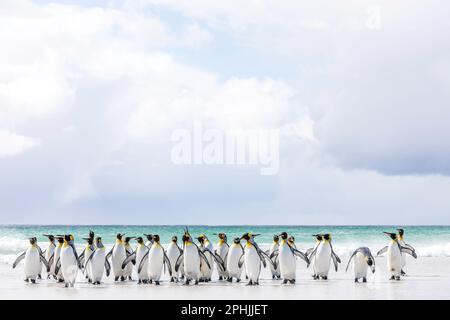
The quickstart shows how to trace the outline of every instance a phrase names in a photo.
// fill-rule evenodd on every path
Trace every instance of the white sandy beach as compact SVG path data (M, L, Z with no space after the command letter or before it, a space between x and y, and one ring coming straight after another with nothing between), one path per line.
M342 257L342 262L338 272L330 271L328 281L314 281L310 276L311 270L307 269L302 261L298 261L297 283L293 285L282 285L280 281L270 280L270 269L263 269L261 281L259 286L246 286L244 282L231 284L217 280L216 273L211 283L187 286L167 282L166 277L160 286L148 285L137 285L135 281L114 283L111 277L106 279L102 285L98 286L88 285L80 272L79 279L74 288L67 289L51 280L42 280L37 284L28 284L23 281L23 264L19 265L14 271L9 264L0 264L0 299L151 299L264 299L450 299L450 257L420 257L416 260L408 259L407 271L408 275L400 281L389 281L386 272L385 257L376 257L377 269L375 273L370 275L367 283L354 283L352 268L346 274L345 267L349 257Z

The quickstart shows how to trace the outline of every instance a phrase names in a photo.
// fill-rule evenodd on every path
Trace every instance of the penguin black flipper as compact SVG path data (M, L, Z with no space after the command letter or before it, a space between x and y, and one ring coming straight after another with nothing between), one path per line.
M359 252L359 248L354 251L349 259L346 269L346 273L348 269L351 261L354 256Z
M85 262L84 264L84 268L85 270L89 262L93 257L96 250L97 249L94 249L88 258Z
M131 251L126 250L127 257L133 255L133 254L135 252ZM134 259L131 261L134 266L136 264L136 260Z
M56 262L55 269L55 274L56 276L59 272L59 270L61 266L61 263L60 256Z
M341 260L340 259L334 251L333 248L332 244L330 242L331 253L333 257L334 255L334 259L336 259L337 263L341 263Z
M388 247L389 246L386 246L384 247L377 252L377 256L385 253L386 251L387 253Z
M413 251L415 251L415 247L414 249L411 245L405 243L403 246L404 247L405 247Z
M273 257L278 255L279 251L280 250L276 249L270 254L269 258L271 258L272 260Z
M214 260L221 269L222 272L225 272L226 270L225 264L221 257L216 253L212 253L208 248L205 248L204 252L205 251L210 253Z
M338 270L338 262L336 258L337 256L332 253L331 256L335 269L336 273Z
M105 263L104 265L106 273L106 276L109 277L111 268L111 266L108 260L106 259L105 258Z
M299 257L305 261L307 265L308 268L310 264L310 262L308 258L305 254L298 250L294 248L291 248L291 250L294 255Z
M176 261L175 266L175 270L177 273L180 267L181 263L183 263L184 257L184 255L182 254L180 254Z
M121 267L123 268L121 269L125 269L126 265L136 259L136 253L132 253L132 254L127 256L123 262Z
M165 251L163 251L164 259L164 265L167 266L167 267L169 271L169 275L172 276L172 269L170 261Z
M40 255L43 255L44 253L40 247L40 246L36 244L36 246L39 251Z
M110 250L106 256L106 259L109 259L111 256L113 252L115 245L114 245L111 250Z
M41 254L40 256L40 260L44 265L46 267L46 271L48 272L50 271L50 267L47 261L43 255Z
M209 269L211 269L211 267L208 260L206 256L200 249L200 248L197 247L199 256L200 256L200 258L204 260Z
M244 252L239 259L238 262L238 268L240 269L242 266L244 262Z
M313 252L314 248L308 248L305 253L307 256L311 256L309 255Z
M417 255L414 251L409 248L403 247L405 246L400 246L400 249L402 253L406 253L410 255L416 259L417 259Z
M18 256L14 262L12 267L15 268L18 264L19 262L25 258L26 252L24 252Z
M80 262L79 257L76 250L75 246L72 242L70 245L72 247L73 253L75 257L78 264L78 268L81 269L82 269L82 264Z
M51 266L53 265L54 259L54 252L50 257L48 261L48 265Z
M138 274L140 274L142 269L144 265L145 260L149 259L148 258L149 252L148 250L142 258L138 267Z

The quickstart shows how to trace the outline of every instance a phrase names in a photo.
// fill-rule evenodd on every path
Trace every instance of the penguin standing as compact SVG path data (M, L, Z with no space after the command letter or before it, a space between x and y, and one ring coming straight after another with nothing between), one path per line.
M183 265L184 269L185 281L185 285L189 285L190 281L195 281L195 285L197 285L199 281L200 277L200 261L204 262L207 266L209 263L207 258L201 249L194 243L192 238L187 228L186 227L184 234L182 238L183 242L183 253L177 258L175 269L176 271L180 270L180 266Z
M132 280L132 275L133 265L135 264L135 260L132 260L132 263L127 264L127 265L123 271L123 277L125 277L125 279ZM134 237L126 237L124 243L125 248L127 257L133 254L133 251L129 242L131 242L129 241L136 238Z
M160 241L159 235L153 235L153 244L149 251L148 258L148 274L150 283L155 282L155 285L159 285L162 272L164 266L167 267L170 277L172 277L172 267L163 247L161 246Z
M295 244L294 241L289 242L287 233L285 231L279 235L282 239L278 251L274 251L273 255L278 255L280 268L280 273L283 280L283 284L289 283L294 284L296 280L296 256L302 258L307 264L309 267L309 261L305 254L295 248Z
M206 235L202 234L200 236L196 238L199 242L200 244L200 248L208 259L208 264L205 263L201 261L200 267L201 271L201 275L200 282L207 282L211 281L211 277L214 267L213 256L212 251L214 250L212 245Z
M45 258L48 263L50 270L47 275L48 280L51 276L55 277L54 272L54 265L56 261L54 261L54 254L56 246L55 245L55 237L52 235L46 234L42 235L46 237L50 240L49 241L48 245L45 251Z
M294 236L290 236L287 240L288 243L290 247L294 248L295 249L296 249L295 238Z
M225 233L219 233L217 235L219 239L217 246L217 249L215 250L215 254L220 257L222 261L225 261L229 248L229 246L227 242L227 237ZM222 269L223 268L218 268L219 278L219 280L225 280L228 276L228 275L227 271Z
M111 251L107 254L106 259L112 258L111 259L112 263L111 263L114 276L114 281L118 281L120 279L121 281L125 281L125 278L123 274L122 264L127 257L126 251L123 239L123 234L118 233L116 236L116 242Z
M404 236L404 230L402 229L397 229L398 233L398 240L401 246L404 247L408 248L415 252L415 249L410 245L405 243ZM404 269L406 265L406 258L405 253L402 252L402 263L401 276L406 275L406 273L404 270Z
M240 282L240 278L242 273L242 265L239 265L239 259L243 256L244 252L244 248L243 248L241 243L240 238L234 238L233 243L230 247L227 254L226 259L226 267L228 275L227 282L232 282L233 278L236 278L236 282Z
M373 274L375 271L375 260L369 248L365 247L360 247L354 251L349 260L346 269L346 273L348 269L352 258L354 258L354 273L355 275L354 280L357 284L360 278L363 282L367 282L367 272L368 268L371 268Z
M410 249L411 248L404 247L399 243L397 235L395 233L383 232L388 235L391 239L390 243L385 247L378 251L377 256L387 252L387 263L388 271L390 275L390 280L400 280L402 264L402 253L406 253L409 254L415 258L417 258L416 252Z
M338 265L341 261L334 251L331 242L331 236L332 235L328 234L321 235L322 240L317 244L311 255L310 259L313 263L314 274L313 277L316 280L320 278L327 281L330 265L332 259L336 273L338 269Z
M138 280L138 284L143 284L141 283L148 284L148 260L149 248L146 246L142 237L137 237L136 240L138 244L135 251L130 255L126 258L122 264L122 269L126 268L127 265L132 263L132 261L135 261L135 265L137 269Z
M270 268L272 276L272 279L278 279L281 277L280 272L278 259L278 255L272 259L273 263L274 264L270 264ZM270 256L279 249L279 237L278 235L274 235L272 244L271 245L270 249L266 251L266 254Z
M249 280L248 285L259 285L259 278L261 270L261 261L265 269L267 259L269 263L273 263L266 253L261 250L253 238L260 234L245 233L239 240L245 239L246 241L244 252L239 261L239 268L244 262L247 276Z
M169 245L167 249L167 254L172 270L172 275L170 281L171 282L178 281L180 270L176 271L175 272L175 268L176 262L179 256L183 254L183 250L178 246L177 240L177 236L173 236Z
M88 237L90 238L84 238L82 239L87 241L87 244L84 250L80 256L80 262L82 263L85 273L86 278L88 279L88 283L92 283L92 278L91 265L87 263L90 259L96 248L94 244L94 238Z
M144 234L145 238L146 236L147 242L145 244L148 248L152 248L151 247L153 243L153 235L151 234Z
M43 263L48 273L50 270L48 263L46 260L37 244L37 239L34 237L28 239L30 244L27 250L18 256L13 264L12 268L15 268L21 260L25 259L24 264L24 269L25 277L24 281L34 283L36 283L36 280L39 276L42 270L42 265Z
M91 283L94 285L100 285L103 277L106 270L106 276L109 276L111 267L106 257L106 250L102 242L101 237L97 237L95 241L96 243L91 254L86 262L86 270L89 270L90 274Z
M57 262L60 261L60 255L63 245L64 241L64 237L62 236L57 235L56 238L58 242L57 246L56 246L52 265L51 269L51 273L53 273L55 278L58 282L64 282L64 277L63 279L62 271L60 268L56 268Z
M312 236L316 237L316 242L312 248L307 249L305 253L306 255L309 259L311 262L311 255L314 250L315 250L322 240L323 240L322 235L318 234Z
M57 265L57 268L61 268L65 283L65 287L73 287L76 280L79 267L81 270L81 265L79 259L74 243L74 239L73 235L65 235L64 239L64 243L60 255L60 261Z

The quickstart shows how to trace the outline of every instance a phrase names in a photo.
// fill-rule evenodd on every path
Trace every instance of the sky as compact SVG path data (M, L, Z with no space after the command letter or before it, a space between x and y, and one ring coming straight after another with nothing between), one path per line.
M450 224L450 19L450 3L439 1L313 1L239 1L173 0L87 1L1 0L0 5L0 224L13 224L323 224ZM199 121L206 128L225 132L239 129L274 130L279 133L279 171L272 175L261 175L258 165L179 165L171 160L173 131L191 128Z

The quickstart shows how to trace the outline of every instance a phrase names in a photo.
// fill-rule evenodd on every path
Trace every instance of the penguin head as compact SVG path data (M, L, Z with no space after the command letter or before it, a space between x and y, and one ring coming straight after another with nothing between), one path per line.
M92 245L94 240L94 238L83 238L83 240L86 240L89 245Z
M56 238L52 235L46 234L42 235L46 237L50 240L49 241L53 243L55 239Z
M103 246L102 242L102 238L101 237L97 237L96 240L96 245L98 248L102 248Z
M152 240L153 242L153 235L151 234L144 234L144 235L147 239L147 240L151 242Z
M219 239L226 242L227 241L227 237L225 233L218 233L217 235Z
M129 244L129 241L133 239L135 239L135 237L126 237L125 239L125 243L128 244Z
M141 237L137 237L136 240L138 243L139 244L143 244L144 242L143 238Z
M315 234L317 235L313 235L317 240L318 241L322 241L323 240L323 236L320 234Z
M178 238L176 237L178 236L174 235L171 240L173 243L177 243Z
M33 237L29 238L29 241L31 245L35 245L37 242L37 238L36 237Z
M186 229L184 234L182 238L183 243L188 243L193 242L192 238L187 229Z
M327 241L331 241L331 235L329 234L325 234L321 237L323 237L323 240Z
M74 239L73 235L65 235L64 237L64 241L68 243L72 242Z
M399 228L398 230L397 228L398 234L400 239L403 239L404 233L404 229Z
M94 239L95 234L91 229L89 232L89 236L87 237Z
M56 236L56 238L58 242L58 243L62 244L64 241L64 237L62 236Z
M274 235L273 240L274 243L278 243L279 241L279 235Z
M116 241L117 241L121 242L122 240L122 238L124 235L125 234L117 233L116 237Z
M203 234L200 235L200 236L196 238L199 242L201 244L203 244L207 239L205 235Z
M293 244L295 243L295 238L292 236L291 235L288 239L288 243Z
M237 237L233 239L233 243L236 244L240 244L241 240L239 237Z
M258 236L261 234L257 234L245 233L245 235L244 233L240 239L242 239L240 240L244 239L248 241L253 241L254 237Z
M392 240L396 241L397 239L397 235L394 233L386 232L382 232L388 235Z
M156 235L153 235L153 241L157 243L159 243L160 239L159 235L158 234L154 234Z
M288 238L288 234L286 232L282 232L282 233L278 235L284 240L286 240Z

